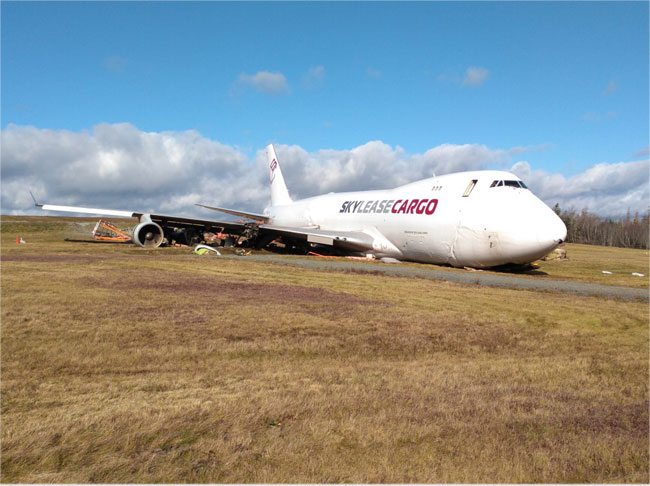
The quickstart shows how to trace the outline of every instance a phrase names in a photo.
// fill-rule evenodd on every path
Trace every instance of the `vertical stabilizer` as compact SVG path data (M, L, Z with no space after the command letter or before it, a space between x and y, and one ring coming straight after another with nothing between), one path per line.
M271 189L271 206L286 205L292 203L290 196L281 171L273 145L271 144L266 147L267 158L269 169L269 173Z

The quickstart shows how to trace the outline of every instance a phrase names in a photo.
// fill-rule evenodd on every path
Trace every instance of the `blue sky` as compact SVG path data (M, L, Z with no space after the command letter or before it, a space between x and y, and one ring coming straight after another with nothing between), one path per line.
M193 129L208 139L237 149L250 160L269 142L299 146L310 154L324 149L349 150L375 140L411 154L420 154L444 144L470 144L517 153L519 146L531 168L572 178L595 166L648 159L648 2L544 3L533 2L407 3L158 3L102 2L34 3L2 2L2 128L21 126L86 133L101 124L129 123L142 132L182 132ZM486 164L499 166L519 160L511 159Z

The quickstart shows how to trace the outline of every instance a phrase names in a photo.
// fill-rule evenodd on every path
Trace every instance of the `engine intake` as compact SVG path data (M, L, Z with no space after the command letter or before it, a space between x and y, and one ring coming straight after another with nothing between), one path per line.
M153 248L159 247L162 243L164 239L164 232L161 226L156 223L149 221L144 221L136 226L133 231L133 241L138 245L142 247Z

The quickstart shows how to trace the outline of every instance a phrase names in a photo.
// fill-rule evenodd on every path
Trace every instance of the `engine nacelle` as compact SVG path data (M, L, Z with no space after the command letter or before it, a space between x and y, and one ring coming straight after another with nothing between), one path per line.
M149 221L143 221L136 226L133 231L133 242L141 247L154 248L159 247L162 243L164 239L164 232L161 226L156 223Z

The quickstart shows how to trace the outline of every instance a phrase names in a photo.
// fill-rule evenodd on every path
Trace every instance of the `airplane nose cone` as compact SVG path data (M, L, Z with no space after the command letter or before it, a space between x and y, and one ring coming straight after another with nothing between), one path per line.
M550 251L566 239L567 229L563 221L554 213L547 213L546 217L539 224L537 232L537 239L542 247L550 247Z
M494 248L498 249L502 263L530 263L548 254L566 239L567 229L563 221L547 206L541 201L536 198L529 198L528 201L520 201L520 205L510 205L504 208L501 217L493 220L491 225L498 233L498 242Z

